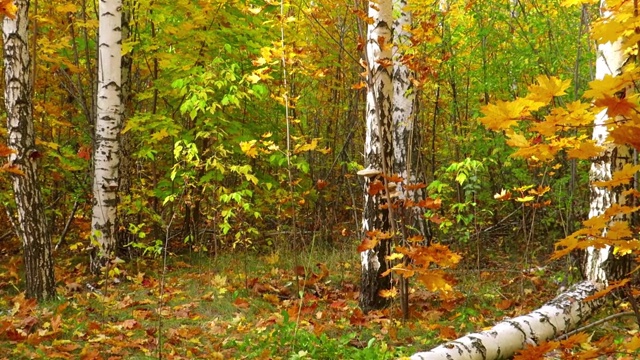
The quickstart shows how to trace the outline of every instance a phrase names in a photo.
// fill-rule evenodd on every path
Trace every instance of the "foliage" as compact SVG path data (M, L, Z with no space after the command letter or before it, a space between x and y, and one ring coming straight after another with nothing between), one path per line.
M330 270L328 276L298 294L294 285L300 276L292 265L293 253L262 255L254 253L236 253L212 259L201 253L191 256L175 255L170 259L162 296L160 274L153 271L162 267L159 259L143 259L126 264L119 264L121 282L94 283L92 275L88 274L82 252L65 252L65 259L60 262L58 275L65 280L60 282L58 299L38 306L13 287L19 283L19 259L0 265L0 282L4 290L0 299L3 310L0 314L0 353L11 358L27 357L36 359L63 358L157 358L160 350L163 357L182 358L204 357L208 358L341 359L399 358L472 330L479 326L486 326L505 317L525 313L538 306L537 299L526 294L519 294L520 287L540 293L543 298L551 297L555 286L550 281L560 269L542 268L533 274L503 270L478 274L475 270L459 277L460 283L446 300L422 288L411 294L412 320L405 323L397 319L398 307L365 315L357 307L357 286L359 271L357 254L327 249L301 254L304 260L323 259ZM637 337L632 334L620 334L615 338L603 338L609 345ZM312 267L301 266L303 277L312 278ZM607 329L596 329L598 335L606 334ZM637 352L629 345L623 345L630 351Z
M123 53L125 118L119 228L123 249L118 255L128 264L113 264L100 279L89 278L82 257L90 244L91 177L96 70L96 4L88 1L56 0L30 3L34 75L33 104L43 191L49 226L58 247L59 292L66 298L40 307L20 297L19 262L7 210L13 211L8 182L19 171L7 162L0 167L0 244L8 249L2 255L0 330L0 347L27 357L95 357L113 347L113 356L153 357L158 348L175 357L224 357L359 358L396 357L470 330L471 324L482 324L532 308L537 304L523 296L548 290L572 275L572 266L542 276L529 272L560 237L554 259L589 246L615 245L617 254L637 253L636 228L602 218L585 221L588 201L588 160L602 151L590 138L594 115L606 106L610 117L624 117L627 122L610 121L612 141L638 147L637 95L614 97L622 88L635 87L639 69L631 60L621 76L592 82L593 42L625 37L624 47L633 55L638 41L633 3L621 1L607 2L615 21L598 21L598 6L584 1L446 1L439 9L425 0L408 1L415 22L402 61L413 70L420 138L416 140L424 184L402 184L425 191L425 201L391 204L401 220L414 210L428 220L434 240L428 247L409 222L399 222L396 234L360 233L362 183L355 175L362 163L364 98L360 60L367 18L367 2L227 0L124 1ZM411 292L411 321L400 325L394 310L364 315L355 308L357 253L392 235L399 240L388 260L397 279L419 278ZM333 265L331 281L301 282L294 270L301 252L318 245L337 248L350 259ZM256 251L276 254L283 264L272 263L269 257L248 260L271 265L252 274L236 259ZM626 167L601 186L616 187L631 181L639 168ZM214 261L233 266L203 272L193 254L224 257ZM165 299L159 296L163 253L170 264ZM587 346L560 342L545 347L565 353ZM612 207L604 216L635 213L636 206ZM506 283L495 284L494 271L519 269L516 275L505 272ZM16 6L4 0L0 12L11 18ZM614 339L599 331L595 341L615 345ZM100 284L102 295L86 290L85 283ZM632 333L615 335L618 342L638 338ZM8 156L12 150L0 144L0 155ZM466 274L475 256L478 269ZM160 320L168 322L172 329L157 327ZM324 253L309 261L324 263ZM406 182L389 174L388 182ZM371 191L387 191L380 182Z

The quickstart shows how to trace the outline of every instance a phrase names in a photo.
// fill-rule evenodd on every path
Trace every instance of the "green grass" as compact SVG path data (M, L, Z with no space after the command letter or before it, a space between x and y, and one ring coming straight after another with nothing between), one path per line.
M8 277L8 271L1 271L0 353L11 359L88 358L143 359L158 358L189 359L194 358L225 359L393 359L428 349L448 339L489 326L505 317L524 314L554 296L553 273L543 273L525 276L511 268L490 271L460 270L454 272L457 279L456 291L444 299L417 286L411 296L411 319L405 322L400 320L399 306L365 315L358 309L359 257L353 252L336 249L317 248L312 251L274 254L238 253L214 257L197 254L170 256L162 287L162 264L160 259L139 259L120 265L119 284L108 278L95 279L78 267L57 268L60 286L58 299L37 306L17 292L15 280ZM316 285L305 289L298 287L294 269L299 265L318 273L317 262L325 263L330 270L329 276ZM102 295L85 290L86 282L98 285ZM81 288L67 285L76 282Z

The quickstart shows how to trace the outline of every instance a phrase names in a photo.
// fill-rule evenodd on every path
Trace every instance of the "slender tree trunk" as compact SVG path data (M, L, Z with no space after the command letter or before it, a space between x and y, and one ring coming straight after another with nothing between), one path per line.
M594 122L593 139L600 145L605 147L605 151L592 162L589 174L590 180L590 193L591 191L589 218L600 216L613 204L625 205L625 200L621 193L623 189L614 189L595 186L593 182L611 180L613 172L620 169L626 164L632 162L633 154L631 147L624 145L617 145L606 142L609 135L608 126L610 125L607 109L603 109L596 117ZM615 265L619 265L629 260L628 258L621 258L615 259L611 253L611 247L607 246L600 249L592 248L587 248L584 266L584 271L588 279L598 283L607 283L607 279L616 278L626 275L621 273L612 274L608 271ZM596 79L603 79L606 75L619 76L626 59L621 47L621 40L614 43L607 43L598 45L598 56L596 62ZM628 221L624 218L617 218L613 221ZM611 16L606 12L601 15L605 18ZM606 5L603 0L602 9ZM632 90L627 88L624 92Z
M386 202L385 191L369 191L370 185L378 182L383 184L387 182L382 175L390 175L393 162L393 156L391 126L392 96L393 92L392 83L392 22L392 0L370 1L368 16L374 20L368 27L366 52L368 92L367 96L365 153L365 162L366 170L358 173L365 179L363 226L364 234L375 229L386 234L391 230L388 210L382 205ZM390 303L388 299L380 295L381 290L391 289L391 279L380 275L389 268L385 257L390 254L390 239L380 239L375 248L361 252L362 274L360 305L364 312L385 307Z
M393 118L393 153L394 157L393 168L394 172L404 179L404 183L399 183L397 189L400 199L411 199L418 202L424 198L424 192L420 189L408 191L403 186L407 184L414 184L426 181L424 171L419 167L421 139L420 129L416 124L417 120L416 111L416 90L412 82L414 74L405 63L404 50L411 45L411 33L407 30L411 26L412 18L411 14L407 9L407 0L394 0L395 13L400 15L394 23L394 44L393 59L394 63L393 78L393 86L394 90L392 114ZM422 209L415 207L406 211L409 218L408 225L418 230L425 239L429 239L430 235L427 223L422 215Z
M35 136L32 112L32 67L29 55L28 28L29 0L18 0L14 2L18 9L15 19L5 16L3 24L5 80L5 103L7 115L8 145L14 152L8 159L10 167L14 172L12 176L13 188L17 211L17 232L23 243L26 287L26 296L40 300L46 300L55 295L55 283L50 235L48 232L43 202L37 177L37 159L41 157L35 145Z
M122 20L121 9L122 4L121 0L99 0L98 75L97 114L95 128L93 202L92 235L95 239L97 248L93 252L91 262L91 268L93 272L98 272L115 249L116 241L115 237L117 206L117 194L119 179L120 148L119 141L122 117L121 80L121 24Z

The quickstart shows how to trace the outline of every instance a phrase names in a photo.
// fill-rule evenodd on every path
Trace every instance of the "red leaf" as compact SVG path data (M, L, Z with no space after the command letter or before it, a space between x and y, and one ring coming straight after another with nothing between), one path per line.
M91 147L82 145L78 151L77 156L80 158L88 161L91 157Z

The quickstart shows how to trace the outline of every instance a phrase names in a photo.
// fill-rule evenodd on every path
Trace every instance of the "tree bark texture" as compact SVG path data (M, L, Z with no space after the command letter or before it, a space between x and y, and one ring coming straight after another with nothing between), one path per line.
M405 50L411 46L411 34L409 30L412 20L411 12L407 8L407 0L393 0L394 13L399 15L394 22L393 35L394 39L393 60L393 103L392 107L393 127L393 154L394 158L393 171L405 180L398 184L396 191L399 195L399 200L408 199L418 202L424 199L423 189L407 190L404 185L409 184L424 183L425 179L424 172L420 165L420 154L421 138L419 129L416 125L416 90L412 82L414 74L406 64ZM427 222L423 216L423 209L416 207L409 209L402 209L408 219L406 224L417 230L427 241L430 237L430 233Z
M367 91L365 157L365 165L368 169L377 170L381 175L385 170L389 176L393 162L392 133L392 97L393 93L392 82L392 37L393 13L391 0L383 0L369 3L369 16L374 20L368 27L366 52L367 72ZM360 304L363 311L383 308L389 304L389 300L380 296L380 290L392 288L390 276L380 277L389 268L385 258L390 252L390 240L381 240L374 249L361 252L362 274ZM380 208L386 201L384 192L379 192L373 195L369 194L368 189L372 182L377 181L386 182L381 176L365 176L364 199L363 233L373 230L388 232L390 227L388 210Z
M95 240L91 263L92 272L98 272L115 250L116 238L117 193L119 182L119 165L121 156L119 138L122 125L121 72L121 27L122 17L121 10L122 4L121 0L99 0L98 75L97 112L95 127L94 152L94 161L92 235Z
M427 352L416 353L410 359L415 360L454 360L458 359L471 360L506 359L510 357L527 345L536 345L556 337L571 329L582 320L591 314L592 310L600 304L596 301L590 302L584 302L585 298L595 293L599 289L596 285L588 280L574 286L569 290L529 314L500 322L490 329L482 332L470 334L453 341L441 345Z
M611 123L606 108L596 116L592 139L599 145L605 147L603 153L592 161L589 174L590 182L590 205L589 218L600 216L613 204L626 205L621 193L626 189L599 187L592 184L598 181L607 181L612 179L613 172L621 169L625 164L633 162L633 152L630 146L612 144L606 141L609 134L608 127ZM629 258L613 258L611 247L607 246L598 250L592 247L587 249L584 270L587 278L594 282L601 283L606 283L607 279L618 278L626 275L625 270L617 271L615 275L608 272L616 265L620 269L620 263L628 262ZM616 76L620 75L627 58L621 48L622 40L611 43L599 44L596 65L596 79L602 79L606 76ZM603 19L609 18L611 14L605 10L602 14ZM606 1L601 1L601 9L606 9ZM629 221L624 218L617 218L612 221ZM632 90L627 88L625 92ZM627 94L618 94L622 96Z
M37 159L41 157L35 145L35 134L32 113L32 67L29 54L28 31L28 0L18 0L14 2L18 9L15 20L5 16L3 24L5 80L5 105L7 113L8 146L15 152L8 157L9 165L19 173L12 174L12 182L16 206L18 228L17 232L23 243L26 289L27 297L45 300L55 296L55 283L50 235L48 232L45 211L37 176Z

